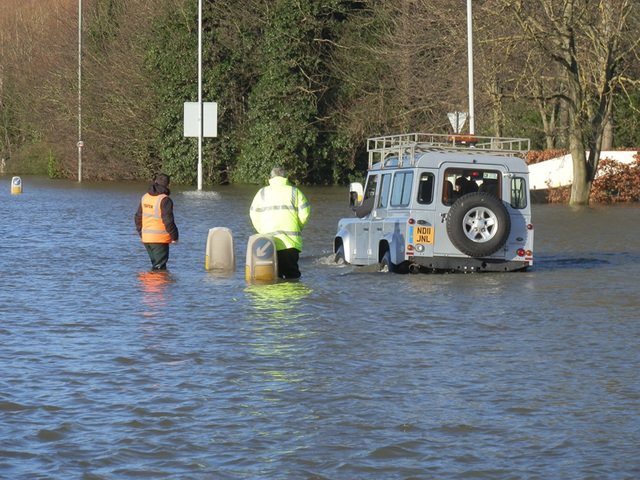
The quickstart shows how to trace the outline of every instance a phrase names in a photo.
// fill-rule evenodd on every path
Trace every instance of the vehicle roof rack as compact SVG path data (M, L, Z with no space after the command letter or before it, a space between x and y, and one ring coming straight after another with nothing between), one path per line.
M469 153L488 155L515 155L524 154L530 150L530 139L524 138L490 137L465 134L450 134L409 133L396 135L368 138L367 143L367 149L369 156L369 170L375 163L383 162L390 157L395 157L399 159L398 166L404 165L407 160L411 166L415 166L416 155L432 151L443 151L458 152L465 151Z

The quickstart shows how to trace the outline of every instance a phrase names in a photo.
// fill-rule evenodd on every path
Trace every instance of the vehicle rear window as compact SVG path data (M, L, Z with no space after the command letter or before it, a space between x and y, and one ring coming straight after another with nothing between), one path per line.
M474 169L450 168L445 171L444 183L442 192L442 203L445 205L451 205L460 197L470 193L479 192L488 193L498 198L501 198L501 175L499 171L490 170Z

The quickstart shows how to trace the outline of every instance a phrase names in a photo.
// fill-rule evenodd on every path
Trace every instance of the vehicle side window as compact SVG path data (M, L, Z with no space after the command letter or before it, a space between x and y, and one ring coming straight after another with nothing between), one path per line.
M378 203L378 208L386 208L388 202L391 183L391 174L382 175L382 180L381 184L380 195Z
M378 176L376 175L370 175L367 180L366 187L365 187L363 200L359 207L355 211L356 216L359 218L363 218L370 214L374 207L375 196L376 192Z
M418 203L423 204L431 204L433 201L434 179L434 175L430 173L423 172L420 177L420 180L418 188L418 194L417 199Z
M450 177L445 176L443 185L442 194L442 203L445 205L452 205L457 198L454 194L454 189L453 182Z
M393 207L405 207L409 205L411 196L411 189L413 178L413 172L409 171L405 172L397 172L393 179L393 185L391 195L391 200L390 205Z
M526 183L524 178L518 177L514 177L511 181L511 206L516 209L524 209L527 205Z
M371 197L375 196L376 188L377 188L378 176L376 175L372 175L368 177L367 183L365 188L364 199L362 200L365 200Z

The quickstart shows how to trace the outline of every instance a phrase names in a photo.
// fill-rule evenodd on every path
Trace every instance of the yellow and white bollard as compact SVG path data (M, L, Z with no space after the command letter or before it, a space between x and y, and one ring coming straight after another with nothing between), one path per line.
M220 270L231 271L235 270L235 262L234 245L232 231L225 227L216 227L209 230L206 247L205 266L205 270Z
M22 193L22 182L20 177L16 176L15 175L12 179L11 184L11 193L14 194L18 194Z
M252 235L248 241L246 264L246 281L257 280L273 280L277 279L277 259L275 242L273 238L267 235Z

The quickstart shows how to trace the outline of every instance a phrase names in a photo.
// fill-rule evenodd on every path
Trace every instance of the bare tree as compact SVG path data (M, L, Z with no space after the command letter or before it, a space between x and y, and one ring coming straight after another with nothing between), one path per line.
M371 3L369 18L362 17L358 30L346 33L342 40L344 48L336 52L336 70L342 71L343 81L355 95L345 115L351 116L348 126L363 135L429 130L445 133L451 129L446 114L453 111L465 111L468 105L466 10L445 0L379 0Z
M566 103L569 119L569 147L572 155L574 176L570 204L588 204L591 185L597 171L607 114L610 114L615 88L621 81L629 57L638 51L640 40L637 33L639 10L637 2L632 0L513 0L497 0L502 12L514 15L523 33L523 40L539 51L542 57L562 73L561 81L555 83L564 89L555 93Z
M97 1L95 6L87 11L87 28L85 46L84 96L88 99L85 106L85 136L87 140L87 176L102 179L130 179L151 174L144 170L152 171L159 169L159 161L154 158L152 145L156 135L153 125L153 120L157 109L145 65L144 55L154 10L158 9L161 2L157 0L129 0L125 2ZM177 7L174 14L182 15Z
M73 70L67 70L65 58L71 60L68 64L73 65L75 47L73 22L75 22L77 9L70 8L75 0L4 0L0 5L0 62L2 69L0 82L3 86L0 114L3 147L13 162L22 161L28 164L24 171L31 171L33 167L41 171L49 156L49 150L55 148L55 143L52 139L67 125L61 118L59 107L64 104L63 110L69 108L69 104L62 100L61 91L68 90L67 85L74 76ZM66 43L70 37L71 47ZM70 57L66 56L66 51L70 51ZM57 106L53 114L52 106ZM60 48L64 44L68 48Z

